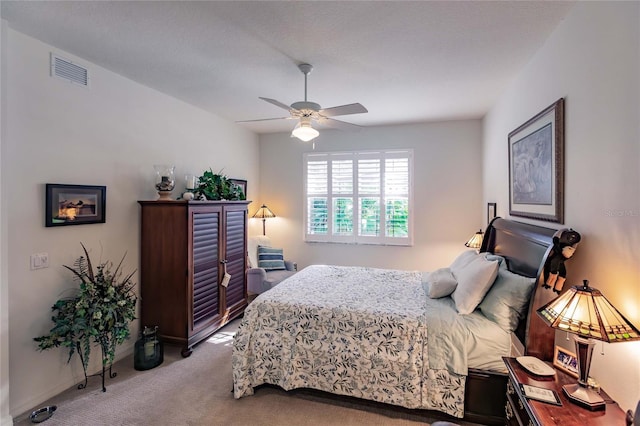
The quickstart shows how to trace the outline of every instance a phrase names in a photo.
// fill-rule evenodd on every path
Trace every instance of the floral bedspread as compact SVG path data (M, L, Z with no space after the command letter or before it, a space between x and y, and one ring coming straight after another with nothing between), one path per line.
M411 408L433 409L458 417L464 417L465 376L445 369L430 369L428 359L429 333L426 316L426 297L419 272L353 267L315 265L306 268L258 297L248 306L234 339L232 359L235 398L253 394L253 388L262 384L277 385L284 389L309 388Z

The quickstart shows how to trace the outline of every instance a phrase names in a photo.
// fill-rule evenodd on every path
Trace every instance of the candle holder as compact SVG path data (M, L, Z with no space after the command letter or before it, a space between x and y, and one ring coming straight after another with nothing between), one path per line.
M167 200L171 199L171 193L175 186L175 166L171 165L154 165L154 169L156 174L155 183L155 187L158 192L159 196L159 200Z
M182 199L189 201L195 199L195 192L198 180L198 176L191 174L185 174L185 191L182 195Z
M196 175L190 174L186 174L185 177L185 186L186 190L190 192L194 192L194 191L197 186L198 181L198 177Z

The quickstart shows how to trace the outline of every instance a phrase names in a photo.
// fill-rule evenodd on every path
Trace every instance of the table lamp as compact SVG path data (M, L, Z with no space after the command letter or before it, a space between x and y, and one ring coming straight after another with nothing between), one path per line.
M640 340L640 331L627 320L603 295L599 290L590 287L585 279L582 286L574 286L554 300L537 310L538 315L552 328L565 331L574 334L579 375L578 384L563 385L563 390L570 401L594 411L605 409L605 402L600 395L588 387L587 383L595 340L605 341L610 343Z

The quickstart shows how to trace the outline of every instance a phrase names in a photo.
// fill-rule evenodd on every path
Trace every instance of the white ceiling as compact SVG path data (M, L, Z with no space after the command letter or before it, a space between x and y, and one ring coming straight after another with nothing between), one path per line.
M357 102L365 106L370 113L338 117L344 121L366 126L482 117L503 89L541 46L572 6L571 2L537 1L490 2L480 1L255 1L3 1L1 5L2 17L16 30L134 80L232 121L286 116L287 112L257 98L262 96L290 104L304 99L304 76L296 66L306 61L315 67L308 80L308 98L325 108ZM258 133L291 131L294 122L285 120L241 124Z

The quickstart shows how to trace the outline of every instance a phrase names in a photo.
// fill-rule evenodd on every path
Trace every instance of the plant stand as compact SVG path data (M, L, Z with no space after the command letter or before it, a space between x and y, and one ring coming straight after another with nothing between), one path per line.
M101 349L102 372L98 373L102 378L102 391L106 392L105 377L113 378L117 376L112 370L117 346L121 344L130 336L129 323L135 318L137 297L134 291L135 284L131 280L133 273L123 274L121 268L124 260L124 256L116 266L109 262L101 262L95 269L85 246L81 244L84 252L74 263L74 267L62 265L74 274L74 281L79 284L75 295L58 300L51 309L57 313L51 318L55 325L48 335L35 337L39 350L61 347L67 348L69 354L67 364L77 351L80 358L85 378L84 382L78 385L78 389L86 388L88 380L87 371L93 346L97 344Z
M82 354L80 350L80 346L78 343L77 347L77 351L80 358L83 366L84 378L85 378L84 383L80 383L77 387L79 389L85 389L88 383L88 377L101 376L102 380L102 392L106 392L105 381L105 377L107 368L104 361L107 359L107 354L104 348L102 348L103 361L102 365L102 369L101 373L98 373L88 376L85 368L84 367L85 363ZM112 363L110 363L108 367L108 372L109 378L113 379L117 376L117 372L112 372Z

